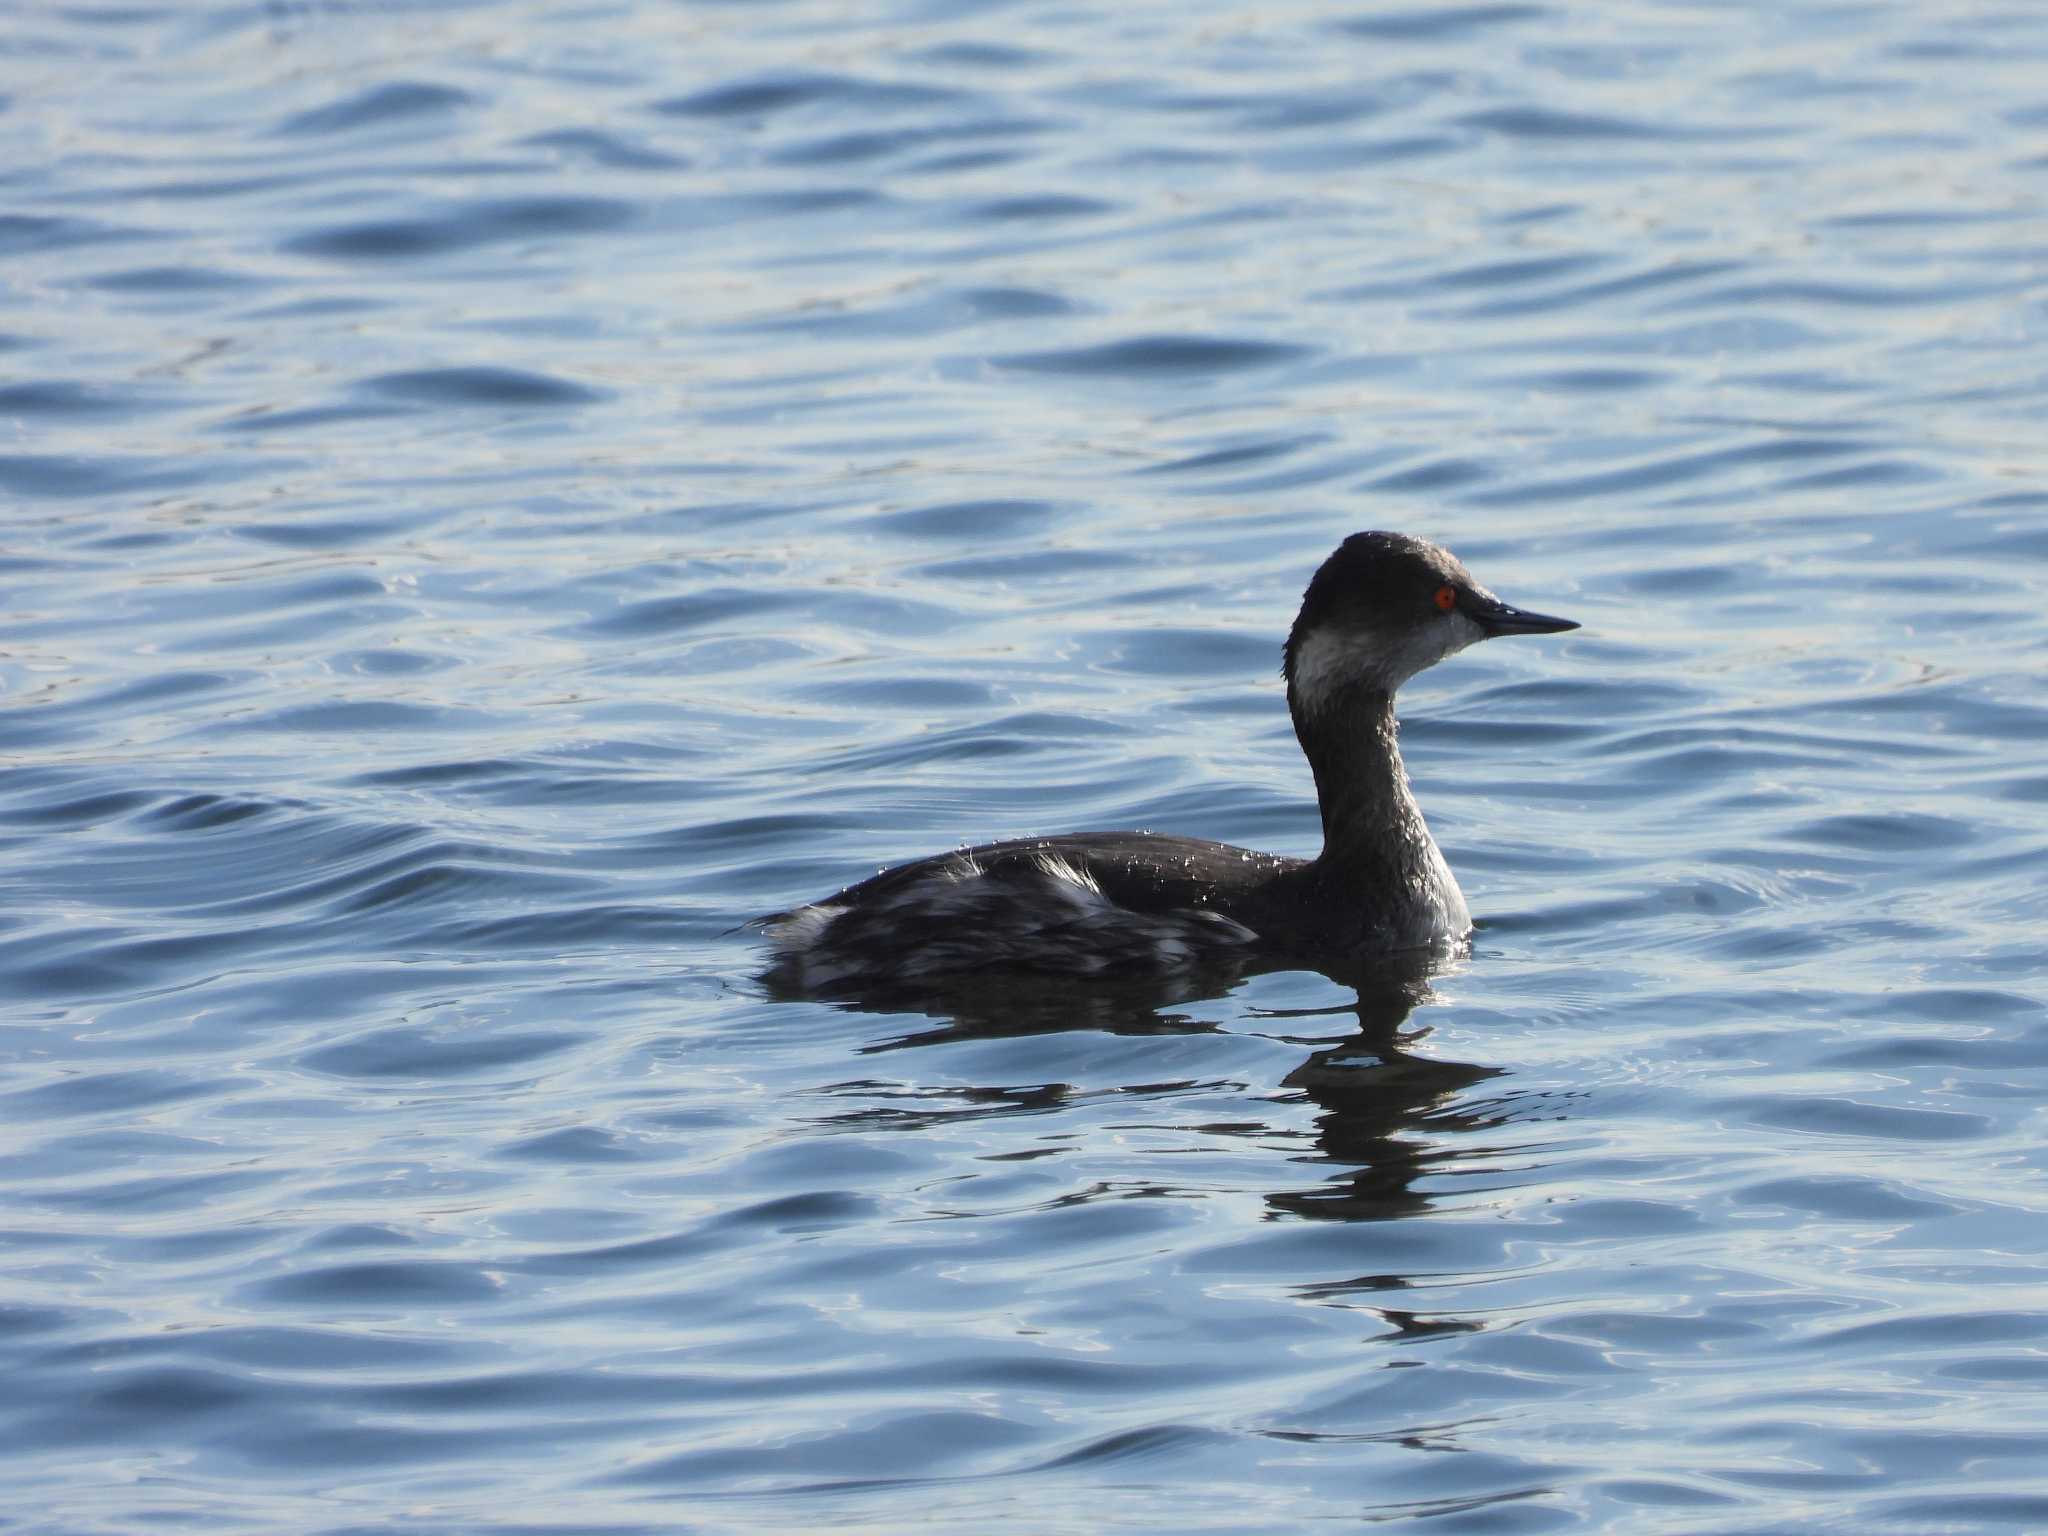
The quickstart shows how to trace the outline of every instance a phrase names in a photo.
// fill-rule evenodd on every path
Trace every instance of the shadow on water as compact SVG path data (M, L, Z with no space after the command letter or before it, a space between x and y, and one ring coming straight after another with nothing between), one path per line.
M1465 1100L1472 1086L1503 1075L1507 1069L1416 1053L1432 1027L1411 1022L1416 1008L1441 1000L1429 983L1446 968L1441 955L1316 972L1350 995L1350 1001L1302 1009L1247 1008L1242 1017L1270 1038L1311 1048L1265 1101L1276 1106L1314 1105L1313 1156L1296 1153L1287 1166L1327 1164L1335 1171L1321 1184L1266 1193L1272 1212L1317 1221L1376 1221L1421 1214L1435 1202L1418 1181L1475 1151L1470 1138L1522 1118L1515 1094ZM1228 999L1257 975L1305 968L1291 961L1285 966L1221 965L1197 975L1104 982L994 973L913 987L895 985L836 995L830 1002L850 1012L922 1017L920 1025L862 1047L864 1056L1085 1030L1123 1037L1219 1034L1225 1026L1195 1011L1199 1005ZM1054 1112L1079 1096L1067 1083L958 1086L945 1092L946 1107L926 1110L873 1106L826 1118L825 1124L843 1127L926 1129L970 1115ZM1342 1020L1349 1032L1336 1039L1307 1021ZM1193 1084L1146 1084L1147 1090L1193 1089ZM771 995L791 1000L801 994L770 986ZM1315 1033L1271 1033L1294 1023Z

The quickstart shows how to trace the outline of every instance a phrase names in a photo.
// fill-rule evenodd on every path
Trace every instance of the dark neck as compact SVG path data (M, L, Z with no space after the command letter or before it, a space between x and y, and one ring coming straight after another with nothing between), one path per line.
M1313 716L1295 710L1296 734L1314 774L1324 831L1324 849L1316 864L1328 875L1372 885L1385 892L1384 881L1412 868L1431 842L1408 782L1399 750L1392 694L1362 686L1342 691Z

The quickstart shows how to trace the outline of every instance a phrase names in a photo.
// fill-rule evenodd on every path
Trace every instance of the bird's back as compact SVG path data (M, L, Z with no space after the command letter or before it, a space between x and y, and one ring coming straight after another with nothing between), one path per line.
M766 930L778 953L774 977L810 991L984 969L1006 969L1076 975L1156 975L1199 967L1208 955L1242 952L1261 943L1262 893L1305 862L1210 841L1125 831L1010 840L966 849L889 869L828 899L767 920Z

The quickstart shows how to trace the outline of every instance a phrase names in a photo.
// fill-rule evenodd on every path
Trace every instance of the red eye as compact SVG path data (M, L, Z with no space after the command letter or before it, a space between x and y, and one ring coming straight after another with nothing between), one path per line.
M1442 611L1448 613L1457 607L1457 591L1453 586L1446 584L1439 587L1434 596L1435 605Z

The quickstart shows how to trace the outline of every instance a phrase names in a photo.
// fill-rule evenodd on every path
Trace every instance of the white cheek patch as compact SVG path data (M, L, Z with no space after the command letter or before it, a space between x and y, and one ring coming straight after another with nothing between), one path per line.
M1366 674L1377 669L1381 653L1362 645L1356 636L1318 628L1305 637L1296 649L1290 682L1292 692L1300 707L1312 713L1321 712L1346 685L1355 684Z
M1453 613L1426 622L1407 633L1390 639L1361 633L1322 629L1310 633L1297 648L1293 671L1293 689L1302 706L1312 712L1323 710L1349 688L1364 685L1390 694L1415 674L1484 638L1484 630L1465 614Z

